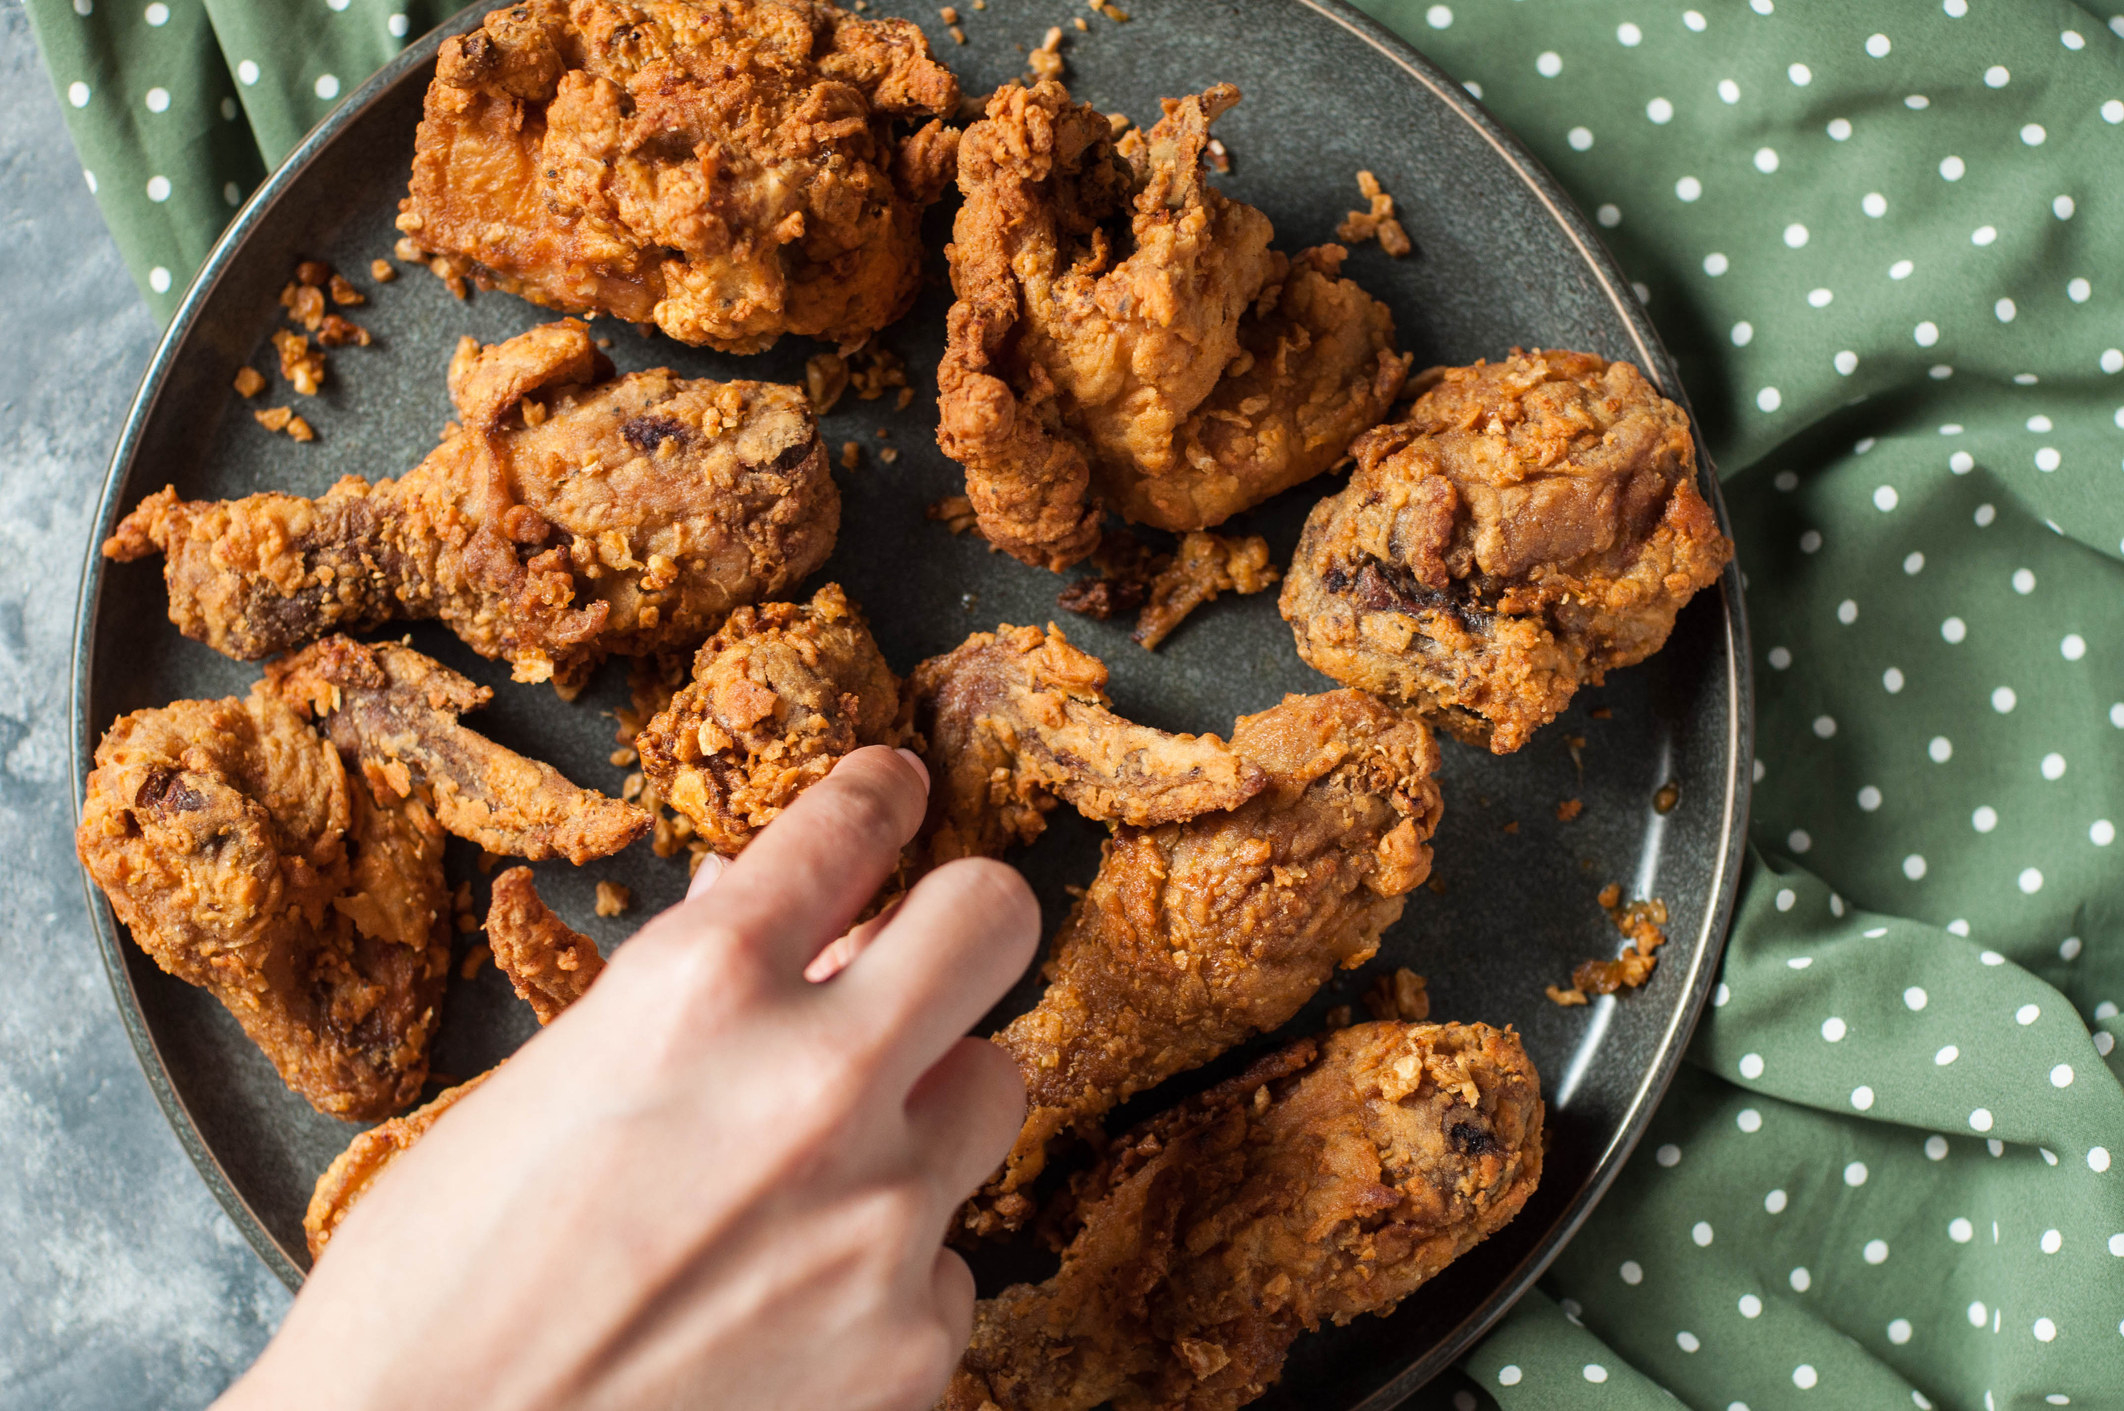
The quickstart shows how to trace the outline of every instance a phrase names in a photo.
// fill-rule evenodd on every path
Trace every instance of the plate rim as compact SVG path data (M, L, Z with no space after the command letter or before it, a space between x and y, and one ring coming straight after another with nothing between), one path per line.
M1643 1074L1611 1139L1594 1160L1592 1174L1534 1246L1485 1298L1388 1382L1348 1411L1389 1411L1459 1358L1522 1298L1577 1233L1621 1173L1673 1079L1711 991L1729 934L1747 841L1756 709L1747 620L1737 555L1719 577L1726 682L1726 776L1713 896L1693 947L1687 989L1668 1017L1656 1059ZM71 803L77 833L97 732L88 715L105 564L100 549L116 522L120 497L171 366L213 292L257 226L323 150L412 70L432 63L442 41L477 26L492 0L474 0L385 63L302 139L218 236L146 365L105 469L72 626L69 728ZM1294 0L1378 52L1482 137L1567 237L1629 334L1642 368L1690 417L1700 484L1723 533L1732 527L1715 468L1671 357L1618 265L1571 198L1517 137L1423 53L1345 0ZM80 877L100 957L134 1055L165 1119L216 1200L257 1255L292 1293L306 1277L236 1188L174 1084L146 1020L111 905L82 867Z

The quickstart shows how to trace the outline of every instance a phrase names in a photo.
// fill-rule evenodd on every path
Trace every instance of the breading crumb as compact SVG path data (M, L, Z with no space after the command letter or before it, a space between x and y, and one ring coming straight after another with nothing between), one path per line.
M628 910L631 904L631 892L625 885L602 880L596 884L595 913L601 917L616 917Z
M963 45L968 42L967 37L962 27L956 24L948 26L948 32L957 44Z
M1257 593L1281 580L1281 570L1273 564L1265 537L1257 535L1237 538L1201 531L1184 534L1176 556L1153 579L1132 638L1152 651L1197 608L1215 599L1222 592Z
M255 420L269 431L278 432L285 430L293 416L292 408L285 406L254 411L253 415Z
M487 943L481 942L470 949L462 961L459 972L461 980L472 981L481 968L492 960L492 950Z
M298 280L285 285L278 300L287 311L289 320L310 332L316 332L325 317L326 298L322 288Z
M608 758L608 762L615 767L626 767L635 764L638 759L638 752L632 745L625 745L614 749Z
M1574 797L1558 803L1555 809L1556 816L1559 821L1568 823L1576 819L1581 813L1583 809L1583 801Z
M1654 799L1654 807L1656 812L1663 815L1669 813L1677 805L1680 795L1680 788L1677 782L1670 781L1662 786L1656 793Z
M850 384L850 370L847 362L839 354L829 351L810 356L805 363L805 382L807 397L815 416L824 416L830 411Z
M323 352L311 348L307 336L299 332L283 329L273 332L272 340L279 354L282 376L291 383L298 393L314 397L319 392L325 371Z
M947 25L955 25L959 23L959 14L955 7L947 5L939 9L939 17Z
M1400 967L1390 973L1380 973L1363 996L1363 1002L1375 1020L1388 1021L1421 1022L1429 1017L1430 1007L1426 978L1405 967Z
M954 536L974 527L977 518L968 497L964 495L947 496L927 507L924 514L927 518L942 523Z
M1664 902L1656 898L1622 904L1622 886L1610 882L1599 894L1597 900L1629 944L1612 960L1587 960L1574 969L1571 989L1549 986L1545 990L1552 1002L1565 1006L1586 1004L1590 994L1611 994L1621 989L1639 987L1649 979L1656 965L1655 952L1667 941L1663 928L1669 918Z
M1598 720L1608 720L1612 718L1612 710L1605 706L1593 707L1589 712L1590 718Z
M307 443L315 439L315 431L307 421L299 415L290 416L285 433L296 442Z
M852 440L843 442L840 451L840 464L844 470L853 471L860 469L862 449L858 442Z
M1346 1004L1331 1007L1324 1014L1323 1021L1326 1028L1332 1031L1350 1027L1353 1021L1353 1011L1351 1006Z
M1100 4L1096 8L1107 18L1117 23L1128 23L1132 17L1116 5L1109 2Z
M1409 253L1414 246L1396 217L1393 197L1384 191L1372 172L1360 169L1357 176L1361 194L1367 198L1370 208L1367 212L1350 211L1337 230L1337 238L1349 244L1359 244L1375 238L1389 255L1398 258Z
M295 273L296 279L303 286L313 288L321 288L327 284L333 273L329 265L322 261L306 260L298 263Z
M1519 824L1517 820L1512 820L1503 825L1503 832L1509 835L1516 835L1519 831Z
M887 445L879 449L878 457L881 462L888 465L895 463L899 457L898 449Z
M478 919L469 913L460 913L455 918L455 929L461 934L469 934L479 929Z
M234 390L242 397L247 398L254 396L266 386L266 378L252 367L246 366L238 370L233 381Z
M403 262L425 264L428 258L426 252L409 236L401 236L395 243L393 249L394 257Z
M335 272L330 275L327 286L330 297L334 304L341 307L358 306L367 303L366 297L342 275Z
M867 345L848 357L847 385L852 386L861 400L878 400L888 389L908 387L904 360L889 350Z
M376 258L371 261L370 270L372 278L380 283L392 282L398 276L395 268L388 260L381 258Z
M1061 80L1065 74L1065 64L1059 52L1064 30L1059 26L1054 26L1048 30L1041 46L1028 55L1029 66L1034 76L1041 80Z
M1210 168L1220 174L1229 174L1232 169L1231 157L1228 149L1220 139L1213 137L1207 143L1206 149Z
M317 332L319 344L325 347L336 347L350 343L360 346L369 346L373 339L367 330L336 313L325 315Z
M1080 32L1089 32L1089 26L1087 21L1083 17L1079 16L1072 19L1071 24Z

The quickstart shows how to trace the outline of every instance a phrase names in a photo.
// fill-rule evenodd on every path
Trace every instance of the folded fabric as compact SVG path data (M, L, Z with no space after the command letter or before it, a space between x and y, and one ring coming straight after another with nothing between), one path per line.
M1425 1404L1617 1407L1933 1406L2114 1405L2124 1356L2124 1096L2115 1044L2124 992L2124 878L2115 837L2124 798L2124 181L2124 18L2060 0L1878 0L1868 6L1697 0L1363 0L1363 7L1433 56L1518 133L1598 223L1672 349L1724 483L1746 579L1759 692L1753 851L1714 1007L1637 1157L1543 1283ZM164 318L231 210L334 101L447 8L385 0L325 0L323 10L246 0L27 0L92 185L151 306Z

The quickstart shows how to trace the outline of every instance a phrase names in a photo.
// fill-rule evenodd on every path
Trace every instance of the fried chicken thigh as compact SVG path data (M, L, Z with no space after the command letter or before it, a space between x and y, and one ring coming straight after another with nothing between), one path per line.
M827 584L806 605L775 603L739 609L697 652L691 681L635 737L644 772L665 802L691 820L716 852L733 857L804 789L823 778L840 758L865 745L902 745L908 733L900 682L886 663L859 611L836 584Z
M1578 687L1659 651L1688 598L1716 581L1733 550L1696 485L1696 457L1687 418L1631 365L1576 352L1515 352L1505 362L1437 371L1405 421L1375 430L1357 443L1351 482L1310 513L1280 604L1305 661L1338 680L1408 704L1467 743L1509 754L1566 707Z
M459 724L458 715L487 704L493 693L410 648L388 644L370 647L336 634L266 669L276 690L323 724L326 734L347 760L357 763L377 798L403 798L418 790L447 831L475 842L487 851L538 861L561 856L578 865L616 852L649 831L654 820L640 808L575 786L551 766L509 750Z
M1110 1403L1115 1411L1231 1411L1259 1397L1277 1378L1299 1332L1388 1311L1516 1215L1539 1183L1544 1113L1536 1074L1515 1034L1481 1025L1382 1022L1297 1042L1238 1077L1152 1120L1119 1141L1077 1193L1078 1230L1055 1277L978 1303L971 1340L939 1411L1085 1411Z
M1112 1107L1289 1020L1338 968L1353 968L1372 958L1383 931L1401 917L1405 895L1429 875L1431 839L1442 813L1435 746L1426 727L1356 690L1288 697L1278 707L1238 720L1230 750L1266 778L1266 788L1236 808L1161 825L1120 827L1106 845L1100 870L1055 939L1042 1000L993 1037L1017 1060L1028 1090L1028 1116L1002 1171L966 1210L966 1227L977 1236L1020 1225L1033 1211L1022 1189L1041 1173L1052 1145L1070 1131L1089 1131Z
M1013 844L1029 843L1045 829L1045 814L1062 798L1091 820L1150 827L1241 805L1269 783L1262 768L1214 735L1175 735L1127 721L1111 711L1104 663L1071 645L1058 629L1004 626L995 633L976 633L953 652L920 663L910 681L916 726L932 781L929 825L916 846L926 849L929 867L964 856L996 856Z
M181 501L172 487L145 498L103 546L104 556L125 561L163 552L172 621L187 635L241 660L296 648L334 629L355 629L397 619L440 618L480 654L510 661L517 680L579 684L607 653L640 654L697 643L735 607L785 592L826 560L838 532L839 500L803 392L773 383L689 381L662 369L616 378L582 323L564 319L487 348L463 339L448 371L451 396L463 420L420 465L395 482L345 477L317 501L272 491L228 502Z
M424 1081L448 960L449 896L443 873L443 830L418 796L381 801L349 774L338 751L263 682L243 698L179 702L121 717L99 742L76 837L81 860L137 943L163 970L219 998L293 1089L323 1113L351 1120L380 1118L411 1103Z
M920 215L950 179L957 133L939 122L957 109L960 89L911 21L860 18L821 0L528 0L488 14L480 30L443 42L418 133L411 182L397 225L420 248L542 306L654 325L677 340L739 354L762 351L788 332L854 345L907 312L920 283Z
M964 197L949 251L955 295L940 374L940 447L967 469L967 492L986 538L1026 562L1058 569L1083 559L1098 545L1102 505L1138 522L1173 531L1201 530L1329 468L1386 410L1407 372L1387 309L1339 274L1343 249L1325 245L1290 258L1272 250L1269 218L1207 186L1202 160L1211 121L1240 98L1230 84L1167 103L1155 128L1116 139L1107 118L1051 81L999 89L961 142L958 177Z

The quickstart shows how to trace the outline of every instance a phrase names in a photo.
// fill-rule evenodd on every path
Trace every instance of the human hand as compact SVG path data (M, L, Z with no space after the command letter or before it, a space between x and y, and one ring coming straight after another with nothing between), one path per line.
M927 875L892 912L845 936L923 818L927 777L911 754L872 747L849 755L720 873L703 868L687 898L624 945L594 987L407 1151L346 1219L260 1362L222 1400L222 1408L578 1407L921 1411L940 1393L969 1333L975 1286L964 1262L941 1243L954 1211L1008 1152L1024 1111L1016 1066L994 1044L961 1036L1025 969L1038 939L1038 908L1019 874L998 862L962 859Z

